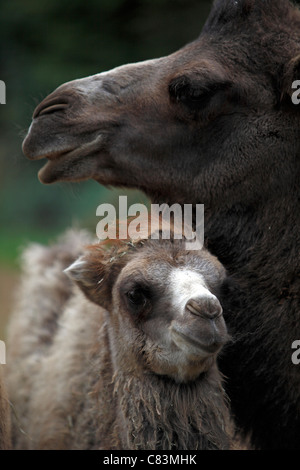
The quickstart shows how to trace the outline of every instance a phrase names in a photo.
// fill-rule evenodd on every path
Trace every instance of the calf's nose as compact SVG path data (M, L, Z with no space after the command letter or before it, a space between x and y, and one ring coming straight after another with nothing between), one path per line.
M207 297L194 297L188 300L186 304L185 309L190 313L201 317L205 319L213 320L221 316L223 311L220 303L215 296Z

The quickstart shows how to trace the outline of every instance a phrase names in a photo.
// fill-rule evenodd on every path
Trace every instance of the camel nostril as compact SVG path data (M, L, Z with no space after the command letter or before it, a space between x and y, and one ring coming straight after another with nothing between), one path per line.
M221 316L223 311L221 306L217 298L213 297L212 298L208 297L200 297L198 298L190 299L187 303L185 308L194 315L200 316L207 319L215 319Z
M33 114L34 119L43 115L48 114L55 113L55 112L63 110L68 107L69 103L65 100L51 99L53 100L45 100L38 105L35 110Z

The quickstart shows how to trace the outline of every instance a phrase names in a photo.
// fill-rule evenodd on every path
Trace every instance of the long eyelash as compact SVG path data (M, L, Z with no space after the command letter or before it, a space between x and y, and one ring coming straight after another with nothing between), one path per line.
M213 96L215 93L215 91L209 90L210 91L200 92L200 94L198 90L194 92L193 91L189 93L186 97L182 98L182 101L191 102L195 104L201 105L203 106L207 104Z
M151 293L148 287L143 286L142 288L141 286L138 288L136 288L126 292L126 295L128 299L132 304L133 305L136 303L130 298L132 293L137 293L137 292L145 299L144 306L151 298Z
M205 106L215 94L219 91L229 88L230 84L229 82L210 83L210 84L196 86L186 77L181 77L177 79L170 83L169 87L169 91L170 95L178 101L188 104Z

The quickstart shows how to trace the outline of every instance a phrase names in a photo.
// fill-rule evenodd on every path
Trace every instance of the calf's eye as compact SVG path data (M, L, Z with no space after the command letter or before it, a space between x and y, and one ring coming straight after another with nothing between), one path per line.
M140 288L135 288L137 289L133 289L127 292L127 297L130 303L131 304L138 307L144 307L147 302L147 298L144 291Z

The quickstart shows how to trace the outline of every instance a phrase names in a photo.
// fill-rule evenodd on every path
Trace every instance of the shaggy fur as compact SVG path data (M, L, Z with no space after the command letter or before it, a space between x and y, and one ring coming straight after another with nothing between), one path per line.
M67 83L58 88L37 107L32 125L23 145L24 152L31 159L46 157L50 160L38 175L43 183L92 178L102 184L140 188L156 203L203 203L205 207L205 235L208 248L223 263L230 275L235 276L241 289L232 313L226 321L234 337L240 338L226 350L220 369L228 378L227 389L238 424L245 434L250 433L254 447L264 449L299 449L300 419L300 369L291 362L291 343L299 338L300 310L299 298L300 284L299 262L300 242L299 196L300 180L300 105L292 104L293 82L300 79L300 11L287 0L216 0L201 34L197 40L171 55L156 60L123 66L106 73ZM59 112L53 113L53 104L58 106Z
M20 302L12 318L9 330L8 351L10 368L8 374L10 397L15 409L17 418L14 423L13 432L14 448L22 449L228 449L232 442L232 426L229 416L228 405L214 355L197 379L184 383L176 383L173 379L151 372L151 356L137 325L126 331L129 320L125 316L119 333L117 322L117 309L111 305L108 311L86 299L76 285L71 287L68 279L62 271L81 254L82 246L87 240L87 235L68 235L58 244L49 248L34 246L25 252L26 265L20 296ZM129 259L139 256L140 249L131 249L126 256L116 255L118 261L107 261L114 283ZM212 281L220 269L218 276L223 276L223 269L213 261L208 277ZM97 283L102 294L111 295L112 287L106 290L104 283L109 281L109 275L105 282ZM90 256L99 257L99 267L104 258L93 249ZM203 259L206 264L210 255L203 252ZM134 359L137 354L145 358L145 362ZM149 249L153 250L158 246L156 241ZM103 303L112 303L108 298Z

